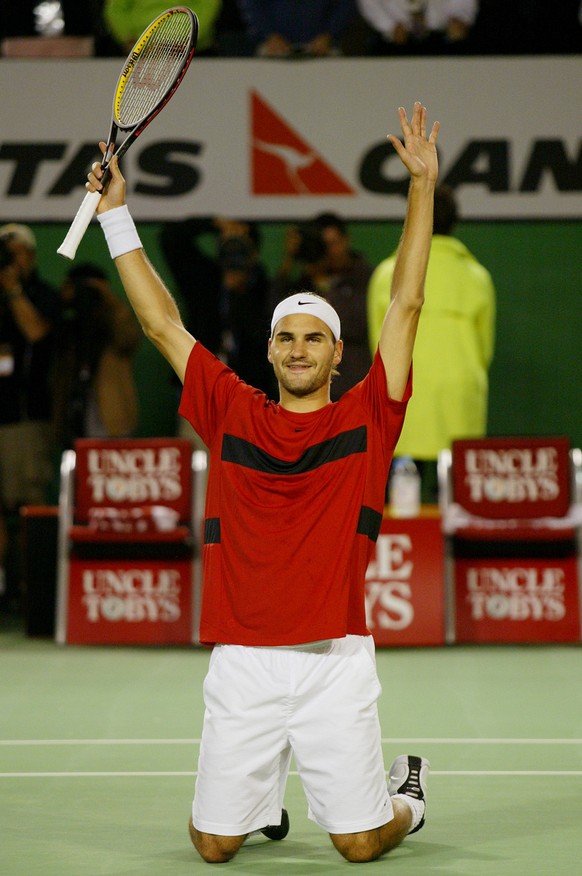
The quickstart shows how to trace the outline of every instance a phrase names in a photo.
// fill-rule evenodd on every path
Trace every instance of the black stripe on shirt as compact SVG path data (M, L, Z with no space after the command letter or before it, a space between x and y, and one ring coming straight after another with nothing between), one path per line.
M358 522L357 533L368 537L374 542L376 542L379 534L382 521L382 515L373 508L366 506L362 506Z
M220 522L220 518L208 518L205 520L204 531L204 544L219 544L221 539Z
M367 448L367 432L365 426L361 426L310 447L296 461L285 461L271 455L256 445L241 438L227 434L223 435L222 454L222 461L229 462L265 473L279 475L293 475L307 472L356 453L364 453Z

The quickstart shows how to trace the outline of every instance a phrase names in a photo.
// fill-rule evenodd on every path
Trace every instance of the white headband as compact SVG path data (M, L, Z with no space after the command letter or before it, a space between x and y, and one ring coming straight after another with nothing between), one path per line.
M273 334L276 324L285 316L304 313L317 317L330 328L335 340L339 340L341 336L341 326L340 319L336 311L328 302L317 296L307 293L301 293L290 296L279 303L274 310L271 322L271 335Z

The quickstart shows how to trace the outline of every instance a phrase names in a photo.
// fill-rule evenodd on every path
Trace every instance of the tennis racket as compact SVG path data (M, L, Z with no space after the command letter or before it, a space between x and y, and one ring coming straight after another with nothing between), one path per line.
M119 132L128 132L126 139L116 150L118 158L122 157L136 139L168 102L179 86L189 66L195 51L198 33L198 20L195 13L184 7L174 7L165 11L152 22L136 42L121 71L114 94L111 126L106 149L101 164L104 174L100 181L106 183L108 170ZM63 242L56 252L72 260L86 231L96 211L101 196L101 192L90 192L85 197Z

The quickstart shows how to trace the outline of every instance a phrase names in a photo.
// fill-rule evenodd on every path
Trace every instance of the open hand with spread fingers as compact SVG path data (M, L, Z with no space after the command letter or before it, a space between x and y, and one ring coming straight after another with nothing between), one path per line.
M436 181L438 174L438 159L436 147L440 123L435 121L429 136L427 138L427 110L418 100L414 105L411 122L409 122L405 109L400 106L399 111L400 122L404 143L396 135L389 134L388 138L411 175L412 178L425 178L429 181Z

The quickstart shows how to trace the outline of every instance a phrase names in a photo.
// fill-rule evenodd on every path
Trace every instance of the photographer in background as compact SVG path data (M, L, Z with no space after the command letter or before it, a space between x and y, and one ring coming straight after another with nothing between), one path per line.
M288 226L285 237L283 256L275 278L271 287L271 303L273 308L281 300L296 291L306 290L324 294L329 284L325 261L326 249L320 227L313 222L308 222Z
M54 328L60 309L58 292L40 278L37 267L36 239L30 228L20 224L8 224L0 227L0 599L10 608L19 608L19 560L17 555L18 537L10 537L10 529L18 527L18 511L21 506L44 504L53 469L50 420L52 401L48 378L53 354Z
M166 223L162 228L160 239L161 247L183 302L186 326L204 345L237 373L239 377L273 397L276 389L271 368L264 354L264 346L269 334L269 282L266 270L260 259L260 239L257 223L222 217L192 218L183 221ZM190 425L180 420L180 434L195 440Z
M344 347L340 371L333 379L331 387L331 398L335 401L347 390L364 378L372 362L369 347L366 304L368 285L373 269L362 254L353 250L346 224L337 214L328 212L319 215L309 222L296 226L290 226L287 233L283 258L271 291L271 302L273 307L281 300L294 292L305 290L322 295L336 310L342 322Z
M142 336L139 325L131 309L115 294L105 273L100 267L91 263L81 263L70 270L61 287L62 314L56 332L57 352L53 374L55 436L60 449L70 447L76 438L124 438L135 434L138 418L138 399L133 370L133 358Z
M259 259L259 244L258 229L254 223L248 223L244 232L237 231L238 222L231 225L230 220L218 220L220 239L218 258L221 271L220 308L221 340L219 357L246 382L261 389L273 398L276 393L272 370L264 353L265 339L268 335L268 309L269 283L266 271Z

